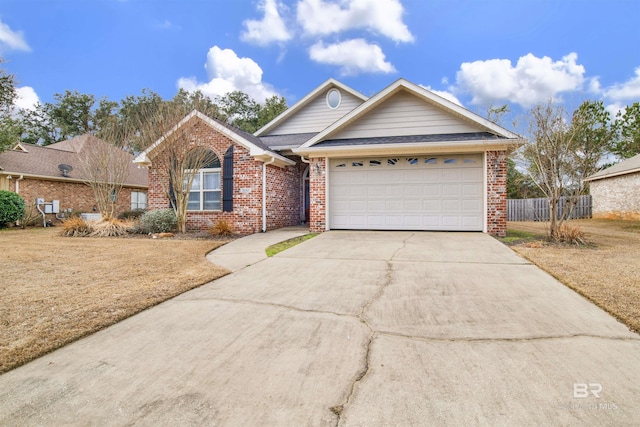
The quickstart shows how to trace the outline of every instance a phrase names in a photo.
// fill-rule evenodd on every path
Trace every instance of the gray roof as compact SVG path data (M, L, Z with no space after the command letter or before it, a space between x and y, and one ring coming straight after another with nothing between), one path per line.
M617 164L600 171L593 175L587 178L586 181L598 180L615 176L623 175L631 173L640 172L640 154L635 155L635 156L625 160Z
M78 154L86 149L90 149L97 144L107 144L107 143L89 134L85 134L77 137L44 147L30 144L20 144L26 150L10 150L0 153L0 170L3 174L26 175L34 175L63 181L70 180L85 180ZM124 185L139 187L148 187L148 171L137 167L133 162L133 155L130 155L131 163L128 177ZM68 176L64 178L59 168L61 164L72 166L72 170L68 172ZM115 146L111 148L118 150Z
M291 134L279 135L275 135L261 136L260 140L269 147L276 150L281 148L298 147L304 143L317 134L318 133L313 133Z
M442 142L469 141L482 140L505 140L507 138L486 132L477 132L473 133L441 134L419 135L393 136L381 137L341 139L327 140L322 141L314 145L314 147L347 146L364 145L392 144L407 143Z

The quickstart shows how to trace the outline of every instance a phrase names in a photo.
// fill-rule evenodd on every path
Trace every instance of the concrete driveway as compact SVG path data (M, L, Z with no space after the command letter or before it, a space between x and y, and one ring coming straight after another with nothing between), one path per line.
M477 233L365 232L332 231L321 235L267 260L250 247L263 247L266 234L239 240L211 257L236 269L235 273L187 293L17 369L0 376L0 425L214 425L263 426L338 425L353 426L416 425L631 425L640 423L640 338L607 314L489 236Z

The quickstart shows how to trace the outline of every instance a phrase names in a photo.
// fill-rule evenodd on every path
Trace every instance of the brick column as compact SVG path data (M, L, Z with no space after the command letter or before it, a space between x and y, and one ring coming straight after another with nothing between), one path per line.
M486 151L486 158L487 180L487 232L495 236L502 237L506 236L507 214L507 155L506 151Z
M326 163L324 158L310 158L309 172L310 188L310 232L324 232L326 228Z

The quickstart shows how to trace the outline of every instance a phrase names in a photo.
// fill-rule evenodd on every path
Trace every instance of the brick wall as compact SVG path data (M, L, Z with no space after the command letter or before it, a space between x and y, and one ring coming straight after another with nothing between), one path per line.
M635 220L640 220L640 172L638 172L590 182L590 190L592 197L592 214L593 218L628 219Z
M236 144L229 138L196 118L185 131L192 142L206 146L215 152L222 164L224 154L230 146L234 144L233 212L213 211L189 211L187 215L187 229L192 230L205 230L219 221L224 220L230 225L234 232L248 234L259 232L262 228L262 172L263 162L253 159L246 148ZM271 165L267 165L267 230L300 224L302 166L297 164L291 167L281 168ZM152 165L149 169L149 193L148 197L149 209L169 208L169 201L163 190L162 182L168 182L168 171L156 168Z
M507 155L506 151L486 151L486 158L487 180L487 233L503 238L506 234L507 212L507 190L506 192L507 163L506 165Z
M310 232L322 232L326 230L326 176L327 167L325 158L310 158L309 172L310 186Z
M292 160L296 161L296 165L283 168L276 167L271 165L267 165L267 223L268 229L272 229L295 225L299 225L302 221L303 189L302 185L303 175L306 165L294 157L288 157Z
M44 198L46 203L55 200L60 200L60 211L70 209L80 212L87 213L95 212L94 207L96 203L94 194L92 190L87 184L76 182L69 182L39 179L34 179L26 177L19 181L19 194L25 201L29 205L34 204L37 198ZM115 215L130 210L131 204L131 191L138 191L146 192L147 188L134 188L124 187L120 192L116 202ZM10 181L10 190L15 192L16 178ZM49 219L53 220L55 215L50 215Z

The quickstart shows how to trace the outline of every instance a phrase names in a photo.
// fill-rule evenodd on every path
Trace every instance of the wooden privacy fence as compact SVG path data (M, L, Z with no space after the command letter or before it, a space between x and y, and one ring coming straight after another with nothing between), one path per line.
M544 198L536 198L532 199L507 199L507 221L550 221L550 208L548 199ZM576 205L571 212L570 219L586 218L591 218L592 212L592 200L591 195L584 195L579 197ZM568 197L563 197L559 200L558 207L558 220L566 210L565 219L568 215L570 201Z

